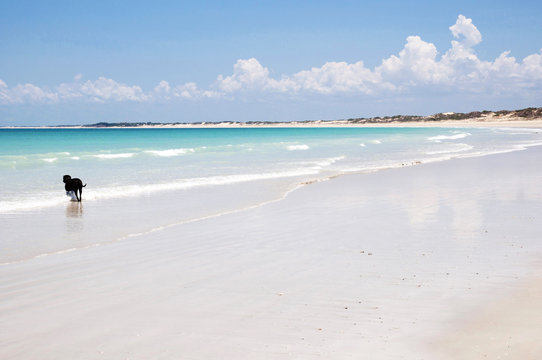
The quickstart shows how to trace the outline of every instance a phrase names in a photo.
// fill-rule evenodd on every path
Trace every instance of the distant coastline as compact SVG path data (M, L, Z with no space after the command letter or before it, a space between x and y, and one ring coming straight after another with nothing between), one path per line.
M285 122L261 121L236 122L230 121L206 122L194 122L190 123L182 122L170 123L148 122L100 122L92 124L78 125L34 126L9 126L0 128L66 128L70 129L77 128L243 128L266 127L379 127L392 126L401 127L434 126L464 126L468 127L485 126L515 126L542 127L542 107L531 107L519 110L477 111L466 113L445 112L426 116L404 115L364 118L354 118L335 120L310 120Z

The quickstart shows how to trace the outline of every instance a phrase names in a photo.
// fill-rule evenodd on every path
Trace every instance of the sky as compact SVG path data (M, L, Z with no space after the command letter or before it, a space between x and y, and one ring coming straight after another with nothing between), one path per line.
M325 120L394 115L428 115L441 112L517 109L542 106L542 4L539 0L499 1L405 1L393 0L371 1L254 1L100 1L16 1L0 0L0 126L27 125L89 124L99 122L172 122Z

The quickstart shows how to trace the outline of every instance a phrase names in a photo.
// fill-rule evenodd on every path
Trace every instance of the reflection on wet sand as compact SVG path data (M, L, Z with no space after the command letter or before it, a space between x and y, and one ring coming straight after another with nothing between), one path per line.
M78 218L82 216L83 214L83 206L82 202L70 201L72 202L69 202L66 208L66 215L67 217Z
M83 215L83 206L82 202L69 202L66 207L66 228L69 233L78 233L82 232L84 228Z

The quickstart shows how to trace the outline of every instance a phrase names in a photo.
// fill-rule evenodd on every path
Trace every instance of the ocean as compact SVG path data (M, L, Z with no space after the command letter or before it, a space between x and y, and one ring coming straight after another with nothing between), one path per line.
M0 129L0 264L127 239L135 235L204 218L241 210L281 199L297 187L316 181L323 181L343 174L376 171L462 157L478 156L519 150L542 143L540 129L500 128L222 128L184 129L145 128L141 129ZM62 176L66 174L80 178L88 185L83 189L83 203L74 202L65 194Z

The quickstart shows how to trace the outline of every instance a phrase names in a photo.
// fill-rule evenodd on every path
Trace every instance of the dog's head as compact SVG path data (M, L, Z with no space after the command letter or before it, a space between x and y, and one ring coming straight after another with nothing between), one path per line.
M71 180L71 176L69 175L64 175L63 178L63 182L65 183L70 180Z

